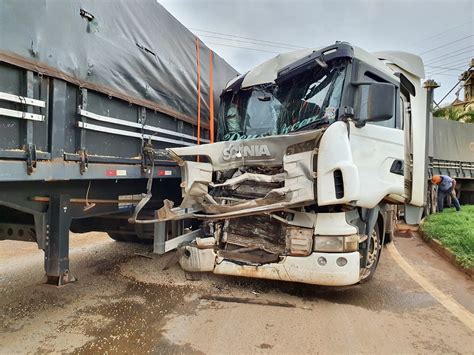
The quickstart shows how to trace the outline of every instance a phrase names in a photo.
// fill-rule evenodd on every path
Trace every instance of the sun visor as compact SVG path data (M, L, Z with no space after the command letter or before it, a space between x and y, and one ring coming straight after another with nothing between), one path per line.
M312 53L315 49L303 49L301 50L279 54L273 58L263 63L249 71L245 77L242 83L241 87L245 88L257 85L269 83L273 83L277 77L279 71L288 65Z

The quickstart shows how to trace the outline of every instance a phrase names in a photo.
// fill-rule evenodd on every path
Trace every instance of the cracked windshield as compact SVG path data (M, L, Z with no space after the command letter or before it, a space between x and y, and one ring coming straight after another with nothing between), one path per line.
M221 113L223 121L221 134L224 140L233 140L248 139L280 134L287 134L293 132L317 127L324 124L330 124L335 121L341 97L345 73L345 66L333 66L328 68L319 67L302 73L288 80L282 82L278 85L274 84L263 85L225 94L223 98L224 103Z

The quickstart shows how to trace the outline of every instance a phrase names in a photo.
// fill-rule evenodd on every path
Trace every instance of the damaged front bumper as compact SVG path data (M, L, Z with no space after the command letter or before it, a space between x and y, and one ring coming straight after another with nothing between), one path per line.
M201 249L196 246L188 245L181 248L179 255L179 262L181 266L185 271L194 272L200 272L205 271L217 274L286 281L327 286L346 286L356 284L360 279L360 256L359 252L342 253L326 253L314 252L308 256L283 256L279 262L257 265L248 265L234 262L223 258L216 252L212 249Z
M357 228L347 222L346 213L342 211L323 212L318 210L316 193L318 148L324 133L323 129L289 135L275 136L236 142L222 142L195 147L175 148L169 150L169 156L181 166L182 178L181 186L183 200L178 208L168 200L158 212L160 221L173 221L195 217L201 221L202 237L178 249L179 263L184 270L191 272L203 272L331 286L345 286L359 282L360 268L359 237Z

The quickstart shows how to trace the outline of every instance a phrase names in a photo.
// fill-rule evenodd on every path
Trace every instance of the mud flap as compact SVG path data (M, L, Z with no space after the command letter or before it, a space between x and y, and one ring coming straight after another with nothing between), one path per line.
M423 207L419 207L406 204L405 207L405 220L407 224L414 225L418 225L421 221L421 220L423 213L424 208Z

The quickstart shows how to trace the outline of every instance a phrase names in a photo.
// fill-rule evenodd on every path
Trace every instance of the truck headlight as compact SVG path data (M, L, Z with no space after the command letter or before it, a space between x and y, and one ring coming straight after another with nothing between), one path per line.
M336 252L342 252L343 250L343 238L345 237L331 236L316 236L315 239L315 251Z
M315 236L314 250L324 252L350 252L358 250L359 239L359 235L352 235L348 236Z

